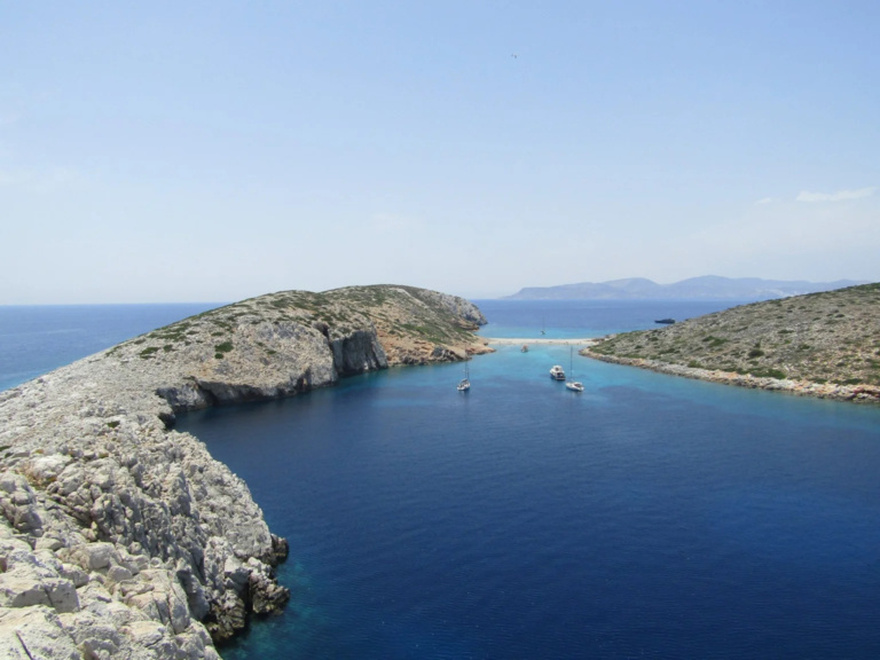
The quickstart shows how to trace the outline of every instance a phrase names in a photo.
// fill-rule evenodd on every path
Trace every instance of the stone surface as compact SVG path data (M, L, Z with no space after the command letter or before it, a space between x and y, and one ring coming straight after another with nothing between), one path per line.
M461 359L488 348L471 332L485 321L477 308L461 299L419 289L390 287L351 287L321 294L284 291L227 306L148 333L0 394L0 658L215 658L214 640L227 639L243 629L251 612L268 613L283 607L290 593L275 580L272 567L288 555L287 542L271 534L245 483L212 457L198 438L172 430L176 413L213 405L287 396L334 384L343 376L404 364Z

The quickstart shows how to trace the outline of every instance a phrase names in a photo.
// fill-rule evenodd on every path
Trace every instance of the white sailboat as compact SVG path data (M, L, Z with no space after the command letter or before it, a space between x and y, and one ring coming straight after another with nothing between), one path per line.
M571 381L567 379L565 384L566 388L572 391L577 392L583 392L584 388L583 384L579 381L575 381L573 378L573 346L570 349L570 363L569 376L571 377Z
M466 359L465 364L465 374L463 379L458 383L457 388L458 392L465 392L469 391L470 387L469 372L468 363Z

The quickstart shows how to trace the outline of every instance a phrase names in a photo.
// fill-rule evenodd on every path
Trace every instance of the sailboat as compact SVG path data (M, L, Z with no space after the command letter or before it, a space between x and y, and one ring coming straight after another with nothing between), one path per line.
M570 367L569 374L572 378L571 381L567 379L565 384L566 388L572 391L577 392L583 392L584 388L583 384L579 381L573 380L573 347L570 347Z
M458 383L457 388L458 392L465 392L469 391L470 387L469 374L468 362L466 359L465 364L465 374L463 379Z

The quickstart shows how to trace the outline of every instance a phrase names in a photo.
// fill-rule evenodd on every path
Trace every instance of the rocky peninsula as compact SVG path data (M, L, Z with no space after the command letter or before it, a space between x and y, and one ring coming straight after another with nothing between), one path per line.
M749 304L652 330L631 332L609 337L580 353L605 361L627 364L681 376L815 397L862 402L880 402L880 284L868 284L830 291Z
M273 567L287 556L287 543L270 532L245 483L211 455L197 437L172 430L177 413L209 406L288 396L335 384L341 377L399 365L461 360L490 349L472 332L487 321L474 305L460 298L418 288L389 285L345 288L322 293L292 291L270 294L206 312L130 340L0 394L0 658L42 658L219 658L214 644L243 630L251 613L270 613L284 606L290 593L274 579Z

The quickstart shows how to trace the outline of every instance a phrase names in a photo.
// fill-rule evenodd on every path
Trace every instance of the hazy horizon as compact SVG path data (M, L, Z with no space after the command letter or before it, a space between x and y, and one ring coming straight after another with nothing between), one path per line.
M41 306L52 307L74 306L78 307L99 306L105 305L112 306L139 305L146 306L150 305L163 306L171 305L214 304L218 306L233 304L245 299L237 300L198 300L176 301L145 301L132 303L127 301L57 303L0 303L0 307L31 306L37 307ZM523 287L497 296L462 296L471 300L516 300L515 295L525 289L536 288L561 288L589 284L607 284L615 281L645 279L650 278L619 278L621 279L602 282L590 282L568 283L543 287ZM835 284L845 281L847 286L861 283L856 281L841 280L833 282L815 282L803 281L810 284ZM636 298L623 297L619 298L596 298L595 301L604 299L611 300L617 299L624 300L650 300L654 298ZM664 287L678 284L686 280L681 280L663 283L650 280L654 283ZM380 284L391 285L409 286L404 282L388 283ZM779 280L765 280L765 278L752 278L732 278L733 279L756 279L770 282ZM593 298L583 298L577 297L570 300L593 300ZM718 277L708 275L685 279L700 279L704 277ZM692 300L703 300L712 298L696 297ZM540 298L523 298L523 300L543 300ZM275 293L277 291L268 291L258 295ZM545 300L564 300L555 298L546 298ZM727 299L727 297L718 297L719 301ZM789 281L794 284L799 281Z
M186 3L72 5L59 2L7 5L0 31L8 66L0 75L0 206L3 218L0 304L68 304L233 301L290 288L319 291L355 284L404 283L478 299L498 298L531 287L642 277L664 284L702 275L807 281L880 280L880 154L879 5L873 2L659 3L495 1L478 3Z

